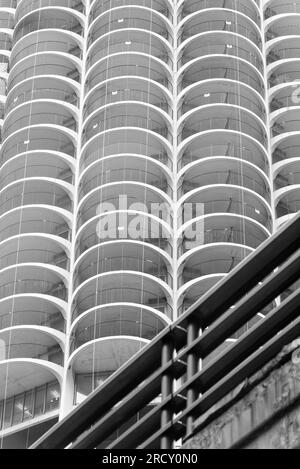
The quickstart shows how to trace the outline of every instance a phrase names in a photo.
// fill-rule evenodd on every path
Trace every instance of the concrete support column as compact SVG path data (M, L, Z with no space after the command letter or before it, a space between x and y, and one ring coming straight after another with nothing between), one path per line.
M167 372L162 378L161 388L162 400L163 401L168 398L173 391L173 377ZM162 352L162 366L166 365L173 357L173 348L172 344L168 342L163 345ZM161 417L161 426L162 428L168 424L172 420L173 416L172 410L168 406L162 410ZM173 445L172 440L168 435L164 435L161 440L161 449L172 449Z

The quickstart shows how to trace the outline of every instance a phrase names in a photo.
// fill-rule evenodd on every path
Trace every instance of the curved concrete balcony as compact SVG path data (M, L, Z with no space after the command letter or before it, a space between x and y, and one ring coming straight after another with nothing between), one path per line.
M162 60L144 53L126 51L128 52L116 53L108 56L101 59L88 70L85 81L85 90L86 94L93 88L109 79L129 77L139 77L144 78L151 82L157 83L172 92L172 74L170 69Z
M284 188L300 184L300 166L298 158L292 158L292 159L284 161L277 163L273 168L274 186L275 192Z
M120 271L110 272L103 274L97 275L86 281L82 284L74 291L72 305L72 321L87 311L95 307L118 303L133 303L139 306L143 306L150 307L161 312L170 318L172 317L172 291L165 282L151 275L130 271L122 270Z
M191 218L196 218L200 216L212 214L235 214L252 219L268 229L270 232L272 229L272 214L271 207L265 199L253 191L244 187L243 189L239 186L235 186L231 184L223 184L217 185L208 185L192 190L182 197L179 202L181 209L178 215L178 223L182 226L185 222L184 217L184 205L189 203L192 208Z
M210 0L179 0L178 4L180 8L179 14L181 19L182 19L196 12L208 9L224 8L224 2L221 0L215 0L213 6ZM253 20L255 23L260 24L260 13L258 4L257 0L242 0L237 3L235 0L227 0L226 5L226 9L236 11L241 13Z
M29 4L27 0L19 0L16 10L16 17L18 21L29 13L42 8L48 8L63 7L65 12L71 9L76 11L80 13L84 13L84 2L81 0L31 0Z
M289 186L279 190L275 192L276 196L275 202L276 210L276 215L278 219L292 215L298 213L300 210L300 198L299 193L300 185L296 183L295 185Z
M76 235L75 250L75 257L79 257L91 248L110 241L127 240L137 241L149 244L157 248L165 253L171 258L173 254L172 231L171 227L157 216L150 214L144 214L136 210L122 210L109 213L109 215L115 219L117 228L122 226L122 219L127 219L127 226L133 228L126 230L116 229L106 233L100 231L101 224L105 225L107 214L97 215L81 226Z
M18 15L18 11L16 14L16 23L14 31L14 39L15 43L28 34L38 30L51 29L64 29L80 36L83 34L84 16L76 10L58 6L49 7L49 6L44 7L40 5L36 5L36 9L23 15Z
M4 0L4 2L1 2L0 11L0 28L2 31L11 35L14 28L14 12L15 6L12 2Z
M291 107L298 107L300 104L300 95L299 91L298 86L300 87L300 79L297 86L297 82L291 82L283 83L279 85L272 88L269 93L270 105L270 109L271 113L277 113L275 112L281 110L286 110ZM271 119L273 115L271 114Z
M300 37L300 15L299 17L299 31L298 35L294 35L290 37L281 37L269 42L269 46L267 50L267 64L269 65L275 63L279 61L291 59L300 59L299 35Z
M17 5L17 0L3 0L1 3L1 8L6 11L10 11L15 9ZM12 12L13 14L13 11Z
M52 416L54 409L57 414L63 373L63 367L64 333L44 326L28 325L19 325L0 330L0 338L1 344L0 351L1 355L0 362L0 414L2 414L0 429L4 430L17 425L23 422L28 425L28 421L45 414ZM11 313L12 318L14 313Z
M74 86L79 83L81 70L81 61L74 56L61 52L53 52L40 52L31 55L21 60L17 63L14 66L10 71L8 85L9 91L18 84L29 78L44 76L49 76L50 78L57 77L64 77L70 80L71 83L74 82Z
M87 70L107 56L122 53L131 53L144 54L150 57L156 58L164 63L171 69L172 67L172 49L168 42L160 36L146 30L130 29L126 29L122 30L118 30L108 33L103 37L98 38L90 47L87 54Z
M172 176L165 166L159 162L137 155L113 155L96 161L86 168L80 176L78 187L79 191L78 195L80 200L87 194L97 187L112 183L129 181L143 183L147 185L151 185L165 192L171 199L173 194Z
M139 157L147 158L151 161L156 161L164 165L171 170L173 166L172 147L167 140L161 137L158 133L147 131L141 128L128 128L119 128L100 133L91 139L82 149L80 157L80 170L82 171L89 166L99 160L113 156L120 155L135 155Z
M21 60L32 54L35 54L41 52L60 52L65 54L69 54L80 59L82 55L82 40L75 34L67 31L46 29L41 31L30 33L14 44L13 51L11 55L10 67L12 67Z
M69 360L69 364L75 373L86 373L96 371L101 372L105 372L109 371L111 374L124 364L144 346L150 341L137 338L133 336L124 337L118 336L101 339L97 339L77 349L71 356ZM93 356L95 357L93 361Z
M144 9L149 8L149 2L146 0L104 0L100 3L94 0L92 0L91 4L91 8L89 17L91 22L104 13L118 8L125 7L140 7ZM159 13L167 18L171 18L171 13L173 9L173 5L171 0L151 0L151 9L155 12Z
M297 158L299 155L300 140L298 130L290 133L284 133L272 139L272 155L274 164L288 160L293 158Z
M247 161L258 167L268 174L269 168L269 159L267 150L259 141L246 134L237 131L217 129L213 129L192 136L184 140L178 147L178 163L179 169L187 165L205 158L220 156L231 157Z
M271 115L271 119L270 123L272 127L272 136L275 141L278 142L280 136L290 135L293 137L295 133L300 131L300 105L291 109L283 109L276 111Z
M292 218L296 216L297 214L294 213L292 214L285 215L275 220L275 226L277 230L281 228L286 224L292 220Z
M76 320L72 326L71 333L72 340L70 346L72 354L77 349L82 346L97 339L102 339L108 337L127 336L137 337L147 340L151 340L171 322L168 318L157 311L149 307L145 307L134 304L129 304L119 303L121 304L109 305L90 310L85 313Z
M268 78L270 88L273 92L272 88L285 83L289 83L296 82L300 81L300 63L299 59L289 58L291 59L284 59L273 63L268 66L268 74L269 80Z
M8 360L21 358L47 361L62 366L63 362L64 334L62 333L43 326L14 326L0 331L1 350L2 360Z
M8 30L5 29L0 26L0 50L0 54L5 55L6 52L11 50L12 44L12 31ZM0 25L1 25L1 11L0 13Z
M1 419L0 430L0 435L5 441L9 438L15 439L15 445L20 446L20 436L22 435L26 439L25 435L32 431L32 426L35 432L39 428L43 431L47 425L51 427L57 419L59 412L60 397L61 393L60 384L54 377L49 374L48 381L44 384L12 396L0 401L0 415ZM25 440L23 444L24 450L26 446ZM27 366L26 371L30 371Z
M229 245L218 245L214 246L208 246L205 251L199 253L194 253L195 260L204 261L203 270L201 270L201 265L194 265L195 269L190 270L188 269L185 270L185 283L178 291L178 314L180 315L196 302L198 298L204 295L229 273L232 268L237 265L247 256L252 252L252 250L243 246ZM206 271L212 273L203 274ZM206 266L206 258L208 262Z
M45 151L35 151L19 154L12 158L2 165L0 175L0 184L2 188L26 176L26 178L45 178L56 179L67 183L72 184L74 177L75 168L74 167L74 159L65 155L61 155Z
M300 4L299 0L295 0L295 1L288 0L284 3L280 2L280 0L266 0L264 5L265 9L265 18L266 20L273 17L274 16L283 14L296 13L300 13Z
M9 67L10 51L8 50L0 50L1 64L3 64L2 67L2 72L4 68L5 71L8 71Z
M268 48L277 43L277 39L281 38L285 38L287 36L294 36L299 35L300 31L299 27L299 23L300 17L299 18L300 8L298 12L296 7L294 12L290 11L278 11L275 7L275 9L271 8L273 13L271 17L265 19L265 36L267 41L270 41ZM267 9L265 15L267 17L267 11L272 11L269 9ZM288 7L289 2L285 2L287 3L286 7ZM297 8L297 4L295 1L294 4ZM281 7L280 10L284 9L284 7ZM299 2L298 5L299 8Z
M113 129L121 129L125 127L134 128L141 128L158 134L165 139L172 143L173 139L171 119L161 111L146 104L136 102L138 103L115 103L108 106L103 110L95 111L84 123L82 135L82 143L83 145L96 135Z
M88 46L89 46L98 39L104 36L108 33L119 30L132 30L139 30L153 33L171 42L173 37L172 30L172 25L163 14L156 11L155 9L147 7L132 4L130 5L113 8L97 16L90 24L88 35Z
M179 103L178 107L179 119L183 115L197 108L206 107L213 104L220 104L238 106L251 112L258 116L264 123L266 120L266 105L261 95L248 85L240 83L225 79L213 79L211 80L205 80L199 83L192 85L179 94ZM237 93L237 85L239 90Z
M151 214L156 216L170 225L172 225L173 216L172 203L170 198L162 191L152 186L148 186L143 183L139 183L127 181L124 182L108 184L100 186L93 190L82 199L78 205L77 220L77 227L80 228L83 224L97 215L106 213L131 210L142 213ZM124 225L113 227L119 231L126 229L126 222Z
M74 81L64 77L46 76L40 76L26 79L11 89L7 95L6 104L6 112L8 113L13 109L21 104L38 100L51 100L55 102L63 102L77 109L79 106L79 87Z
M113 78L95 86L85 97L83 113L83 119L86 120L93 112L114 104L128 103L130 102L147 104L149 106L156 108L167 113L172 119L172 96L164 87L155 82L147 80L146 78L129 76L129 77Z
M179 201L178 238L177 255L183 257L188 252L195 253L199 250L213 248L218 245L227 246L229 251L233 245L243 247L250 252L255 249L271 235L273 223L270 198L263 197L258 194L254 194L253 190L247 189L242 185L238 190L238 186L228 185L227 187L214 183L210 186L203 185L186 193ZM264 179L265 186L269 190L269 183ZM218 273L217 269L209 275Z
M244 246L229 244L220 244L199 247L186 253L181 259L181 274L179 277L179 288L178 293L179 315L196 300L196 291L198 291L198 298L205 293L226 275L254 250Z
M36 294L20 294L5 298L0 300L0 330L10 328L17 326L36 326L55 330L61 332L65 332L65 323L67 312L67 306L64 301L48 295Z
M0 216L6 212L7 212L18 207L29 205L45 205L58 207L68 211L72 211L72 193L70 184L53 179L47 178L28 178L24 179L18 180L10 184L0 191L2 201L0 204Z
M76 136L75 132L62 126L58 126L53 124L48 126L41 124L37 124L32 126L28 126L19 130L8 136L3 143L1 150L1 159L3 163L16 156L19 154L29 151L42 151L55 152L75 158L75 152Z
M255 139L267 148L267 129L263 122L259 119L257 115L248 110L242 109L238 106L227 104L208 104L207 106L203 106L190 111L182 118L178 122L178 144L195 135L214 130L223 130L235 131L249 136Z
M206 80L221 79L227 79L243 83L251 87L263 96L265 87L263 76L256 67L244 59L236 58L233 60L232 56L221 54L217 54L213 55L205 55L201 57L198 57L185 64L180 70L180 76L178 88L179 92L192 85Z
M219 32L217 31L210 31L208 32L200 33L184 41L178 49L179 55L178 65L181 67L197 58L214 55L229 55L233 57L238 58L249 63L263 73L263 57L260 49L249 40L244 37L228 31Z
M205 294L212 288L220 281L224 278L224 274L217 274L206 277L202 277L197 283L197 280L191 283L184 293L180 295L178 302L178 316L182 315L186 310L194 304L199 298Z
M2 400L33 389L53 381L58 382L60 386L62 383L62 374L63 370L61 366L43 359L29 359L22 358L18 359L4 360L0 361L0 380L1 384L0 391L0 399ZM9 365L9 373L7 373L7 368Z
M252 190L264 198L271 204L271 188L269 179L266 173L252 163L232 157L225 156L223 157L214 157L204 158L194 162L184 167L178 174L179 178L178 191L178 196L181 197L189 192L201 187L209 185L215 185L226 184L240 186Z
M255 249L261 245L270 235L270 231L257 222L249 218L234 214L217 214L195 217L187 222L179 228L178 237L178 257L182 256L187 252L195 248L205 246L203 245L230 244L244 245L250 248ZM193 232L197 224L201 228L201 232Z
M74 289L87 280L97 275L121 270L144 273L155 277L166 283L171 287L173 286L173 275L171 261L166 255L157 248L145 244L138 240L136 242L125 240L116 240L99 245L92 248L85 252L77 261L74 266L73 283Z
M182 256L179 263L179 269L178 284L179 288L188 284L196 279L198 280L202 277L206 277L217 274L227 274L243 260L243 259L254 250L243 246L228 244L217 243L213 246L203 246L195 248Z
M35 204L24 206L22 205L17 208L4 213L0 218L0 240L2 241L8 238L19 235L29 233L41 233L57 236L67 240L71 240L71 230L70 228L72 219L69 211L52 206Z
M257 47L261 48L262 40L261 33L257 23L243 13L231 10L226 5L226 9L221 7L209 8L196 11L183 19L180 24L179 37L179 44L199 34L211 32L224 31L238 34L252 41Z
M132 336L118 336L96 339L82 346L73 352L68 361L68 366L74 375L75 386L74 395L74 404L80 403L89 394L99 386L110 376L145 346L150 341Z
M20 294L37 294L53 296L64 301L67 301L67 291L66 286L68 282L68 275L66 271L58 267L47 264L31 263L23 263L8 267L0 271L0 293L2 298Z
M40 234L36 234L32 235L28 234L26 235L22 235L8 239L0 243L1 254L0 257L0 269L19 263L31 263L29 262L48 264L63 268L63 269L68 270L70 246L68 242L58 237Z
M64 127L76 133L78 124L78 117L76 109L70 104L49 100L42 99L32 102L21 104L13 109L10 113L6 113L5 120L3 126L3 138L4 140L12 134L25 127L39 125L49 125L49 127L56 126Z

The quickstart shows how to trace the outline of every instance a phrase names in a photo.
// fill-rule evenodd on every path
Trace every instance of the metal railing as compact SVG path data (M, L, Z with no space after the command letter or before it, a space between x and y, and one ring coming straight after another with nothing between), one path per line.
M290 343L300 335L300 321L299 312L300 288L295 288L282 302L274 301L300 278L300 215L297 215L288 225L267 241L225 278L199 300L174 323L163 331L147 346L114 374L71 413L43 436L32 448L40 449L69 448L73 449L103 447L108 449L151 448L170 449L177 440L186 441L196 430L197 419L203 416L238 386L242 385L245 379L253 375L278 354L286 344ZM268 313L257 322L234 342L208 361L204 359L214 353L237 331L268 306ZM117 438L113 434L121 425L158 398L158 404ZM204 360L201 369L198 365L200 359Z

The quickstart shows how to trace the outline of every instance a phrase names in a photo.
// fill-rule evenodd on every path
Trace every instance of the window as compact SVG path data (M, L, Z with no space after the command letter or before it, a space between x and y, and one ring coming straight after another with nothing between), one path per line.
M23 394L20 395L15 397L14 399L13 412L13 416L12 425L15 425L21 423L23 419L24 399L25 395Z
M111 375L114 371L109 371L105 372L98 372L87 374L77 374L75 378L75 386L74 403L75 405L80 403L92 392L98 387L104 383Z
M59 407L60 397L60 387L58 382L51 382L8 399L5 401L0 401L0 429L9 427L18 424L56 409Z
M34 390L31 390L25 393L24 409L23 416L23 421L33 418L33 404Z
M59 384L57 383L51 383L47 385L46 402L46 407L45 411L48 412L55 409L59 406L60 395Z
M13 405L13 401L12 399L8 399L4 404L4 415L3 428L6 428L11 426L12 422L12 415Z
M45 412L45 393L46 387L44 386L39 388L38 388L35 395L35 400L34 413L35 417L41 415Z

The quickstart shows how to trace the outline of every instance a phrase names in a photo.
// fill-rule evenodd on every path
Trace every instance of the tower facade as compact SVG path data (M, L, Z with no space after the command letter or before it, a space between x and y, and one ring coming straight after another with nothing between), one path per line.
M287 5L278 0L225 0L0 0L1 37L0 102L2 131L0 182L0 440L2 447L25 447L82 400L271 235L274 230L299 210L298 153L300 121L297 79L300 85L299 50L300 0Z

